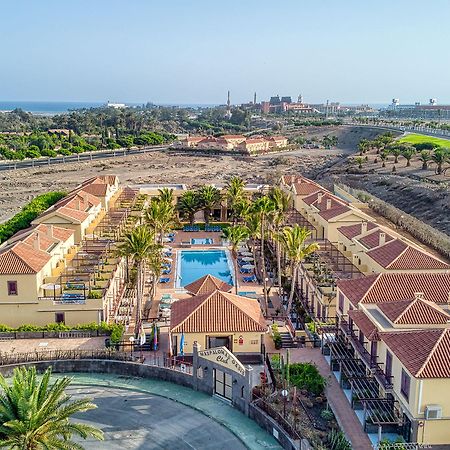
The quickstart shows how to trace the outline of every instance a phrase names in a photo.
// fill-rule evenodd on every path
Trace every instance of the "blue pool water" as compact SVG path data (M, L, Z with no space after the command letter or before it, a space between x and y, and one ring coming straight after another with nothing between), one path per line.
M212 245L213 243L213 239L211 238L192 238L191 241L191 245Z
M178 253L177 287L183 287L204 276L210 274L232 285L233 285L232 266L225 250L216 250L194 251L184 250Z

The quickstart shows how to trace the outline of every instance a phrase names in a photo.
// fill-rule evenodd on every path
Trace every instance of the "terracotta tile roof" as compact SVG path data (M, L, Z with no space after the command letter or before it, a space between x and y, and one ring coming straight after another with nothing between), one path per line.
M409 300L414 299L415 293L422 292L427 300L439 304L447 304L449 300L450 290L450 273L383 273L351 280L344 280L338 281L338 286L341 291L351 302L355 307L359 302L366 303L378 303Z
M365 253L384 268L394 270L408 270L443 269L450 269L449 265L441 261L430 254L413 247L398 239L395 239L380 247L375 248Z
M64 242L68 240L75 233L74 230L69 229L60 227L53 225L40 224L36 226L36 229L45 233L49 233L49 227L51 227L51 232L53 237L59 240Z
M416 298L413 300L408 300L395 302L381 303L377 306L392 323L400 325L442 325L447 324L450 320L450 315L434 303L421 298Z
M49 236L41 231L42 232L35 230L29 234L26 238L22 239L22 243L23 242L29 245L34 246L36 241L40 242L39 243L39 249L46 252L50 250L52 246L59 242L59 239L49 237Z
M84 221L85 219L89 217L89 213L82 211L76 210L71 208L67 208L63 207L64 208L59 208L53 212L57 213L55 214L60 214L70 219L76 220L80 223Z
M296 195L304 196L308 196L316 192L320 191L319 187L312 183L304 182L294 182L293 184L294 190Z
M369 318L363 311L356 310L352 310L348 312L349 319L351 318L360 331L361 330L365 337L370 341L378 341L379 339L378 331L377 327Z
M116 175L102 175L94 177L88 179L83 182L82 182L80 186L83 186L91 184L104 184L113 185L117 183L118 183L118 176Z
M416 378L450 378L450 329L446 328L444 329L439 329L411 331L380 333L381 338L400 361L405 368Z
M378 229L358 239L358 241L368 249L372 249L379 246L380 242L380 233L385 233L385 243L392 241L394 238L382 230Z
M343 235L349 239L353 239L354 237L359 236L362 232L362 224L356 224L352 225L342 226L338 228L338 231ZM368 231L372 230L378 226L375 223L371 222L367 222L367 229Z
M18 242L10 246L6 246L0 250L0 274L5 275L28 274L38 273L50 260L51 256L47 253L41 250L37 250L31 245L22 242Z
M172 305L171 314L171 322L170 326L171 332L199 333L216 332L257 332L264 333L267 329L266 322L262 314L259 304L256 300L216 290L215 292L201 296L179 300Z
M240 139L244 140L246 139L245 136L241 135L224 135L220 137L226 140L233 140Z
M199 279L185 286L186 290L194 295L202 295L211 293L217 290L228 292L232 290L232 286L225 282L209 274L207 274Z
M351 208L348 207L344 205L336 205L338 206L333 206L329 209L325 209L318 214L325 219L327 221L346 213L347 212L351 211Z
M247 140L241 143L243 144L250 144L263 143L267 142L266 139L262 138L248 138L250 139L245 139Z
M94 183L94 184L87 185L83 187L83 191L93 195L96 197L104 197L106 196L108 192L109 186L108 184L98 184Z

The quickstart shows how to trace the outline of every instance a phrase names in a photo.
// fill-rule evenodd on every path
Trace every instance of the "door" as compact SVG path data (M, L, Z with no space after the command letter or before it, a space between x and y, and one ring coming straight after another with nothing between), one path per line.
M214 377L214 392L218 395L231 401L232 399L232 376L229 374L217 369L213 369Z

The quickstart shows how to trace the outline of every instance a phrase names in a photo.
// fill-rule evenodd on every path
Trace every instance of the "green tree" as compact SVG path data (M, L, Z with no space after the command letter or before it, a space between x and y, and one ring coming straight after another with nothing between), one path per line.
M447 162L448 158L448 149L444 148L438 148L434 150L432 157L432 162L437 165L436 166L435 173L439 175L442 174L443 170L443 165Z
M172 205L174 202L174 198L173 189L172 189L166 187L159 189L158 190L158 200L164 203L166 203Z
M427 170L428 168L428 163L431 159L431 152L428 150L423 150L420 152L419 159L422 163L422 170Z
M278 238L281 242L286 255L291 265L291 286L287 309L287 313L289 314L292 307L295 289L297 282L299 267L302 262L306 257L319 249L319 245L316 243L309 243L307 242L311 235L311 231L296 224L292 226L287 226L278 234Z
M103 441L103 431L89 425L74 422L70 419L75 414L94 409L97 406L87 399L71 400L71 396L64 392L72 380L68 377L64 377L51 383L51 368L47 369L39 381L35 367L27 368L15 368L11 385L0 374L0 448L6 448L14 450L79 450L84 448L72 440L75 435L84 439L91 437Z
M241 243L249 237L249 231L247 227L240 225L233 225L235 226L228 227L223 230L223 234L224 238L230 242L231 246L232 254L235 260L234 269L234 281L235 293L238 294L238 274L237 255L237 251Z
M401 153L404 158L405 158L407 162L406 167L410 167L411 163L410 162L413 157L415 154L415 148L412 146L406 146L402 148Z
M190 190L183 193L179 200L177 205L177 209L181 212L182 215L187 217L191 225L195 224L194 223L195 215L201 208L199 197L195 191Z
M272 224L273 224L272 232L272 237L275 237L285 223L288 211L289 211L291 202L291 196L279 187L273 187L269 193L269 197L275 205ZM279 241L275 239L275 245L277 264L277 273L279 293L281 298L282 293L282 280L281 257L281 246Z
M204 212L204 219L206 224L209 224L211 214L214 208L220 203L221 197L220 190L210 185L204 185L198 192L198 196L200 205Z
M166 232L170 231L175 224L175 208L173 204L160 201L158 199L154 199L150 204L145 213L145 218L150 227L154 230L155 234L155 240L161 244L163 243L164 235Z
M233 224L235 224L237 220L237 205L242 202L245 196L244 187L245 187L245 183L240 177L234 176L227 182L226 189L226 197L227 203L232 213Z
M398 162L398 157L401 155L403 147L400 145L393 145L388 148L389 153L394 156L394 164L397 164Z
M264 298L265 304L265 310L266 316L268 313L268 296L267 275L265 253L265 238L267 231L267 224L268 220L272 215L275 209L275 205L271 199L267 196L263 196L257 200L254 204L254 212L259 216L260 226L261 252L261 268L263 279Z
M386 162L388 155L388 153L384 150L382 151L380 151L379 156L382 161L382 166L383 168L386 167Z
M142 225L135 228L124 236L123 241L118 244L118 254L134 261L137 268L136 293L137 291L136 302L136 313L135 330L139 330L142 317L142 306L144 294L144 283L146 266L152 252L161 252L161 246L155 244L155 233L146 226Z

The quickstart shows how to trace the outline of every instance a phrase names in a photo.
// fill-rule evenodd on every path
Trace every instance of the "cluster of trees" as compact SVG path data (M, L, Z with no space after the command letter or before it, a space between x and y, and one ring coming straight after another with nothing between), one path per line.
M40 214L58 201L67 194L63 192L50 192L38 196L22 208L22 210L0 226L0 243L4 242L16 233L21 230L29 227L32 221Z
M103 149L128 148L135 146L142 146L163 144L174 139L174 136L152 132L143 133L136 136L127 134L117 137L119 138L100 136L96 136L82 137L70 131L68 136L61 134L51 134L45 131L36 131L29 134L4 134L0 135L0 158L8 160L22 160L26 158L53 157L60 155L66 155L76 154Z
M435 165L435 173L439 175L445 172L449 168L444 165L450 162L450 149L441 146L433 142L424 142L412 144L406 142L396 141L389 132L378 137L374 140L370 141L366 139L361 140L358 146L360 153L359 157L355 158L359 168L362 168L363 163L369 158L362 156L372 149L376 149L377 156L376 161L380 158L382 162L382 167L386 167L386 162L389 156L394 156L394 164L399 164L397 159L401 156L406 160L406 167L410 167L412 158L417 157L422 164L422 170L427 170L430 164ZM397 170L393 165L393 171Z
M296 126L300 127L307 126L338 126L343 124L343 121L340 119L315 118L294 120L292 123Z

